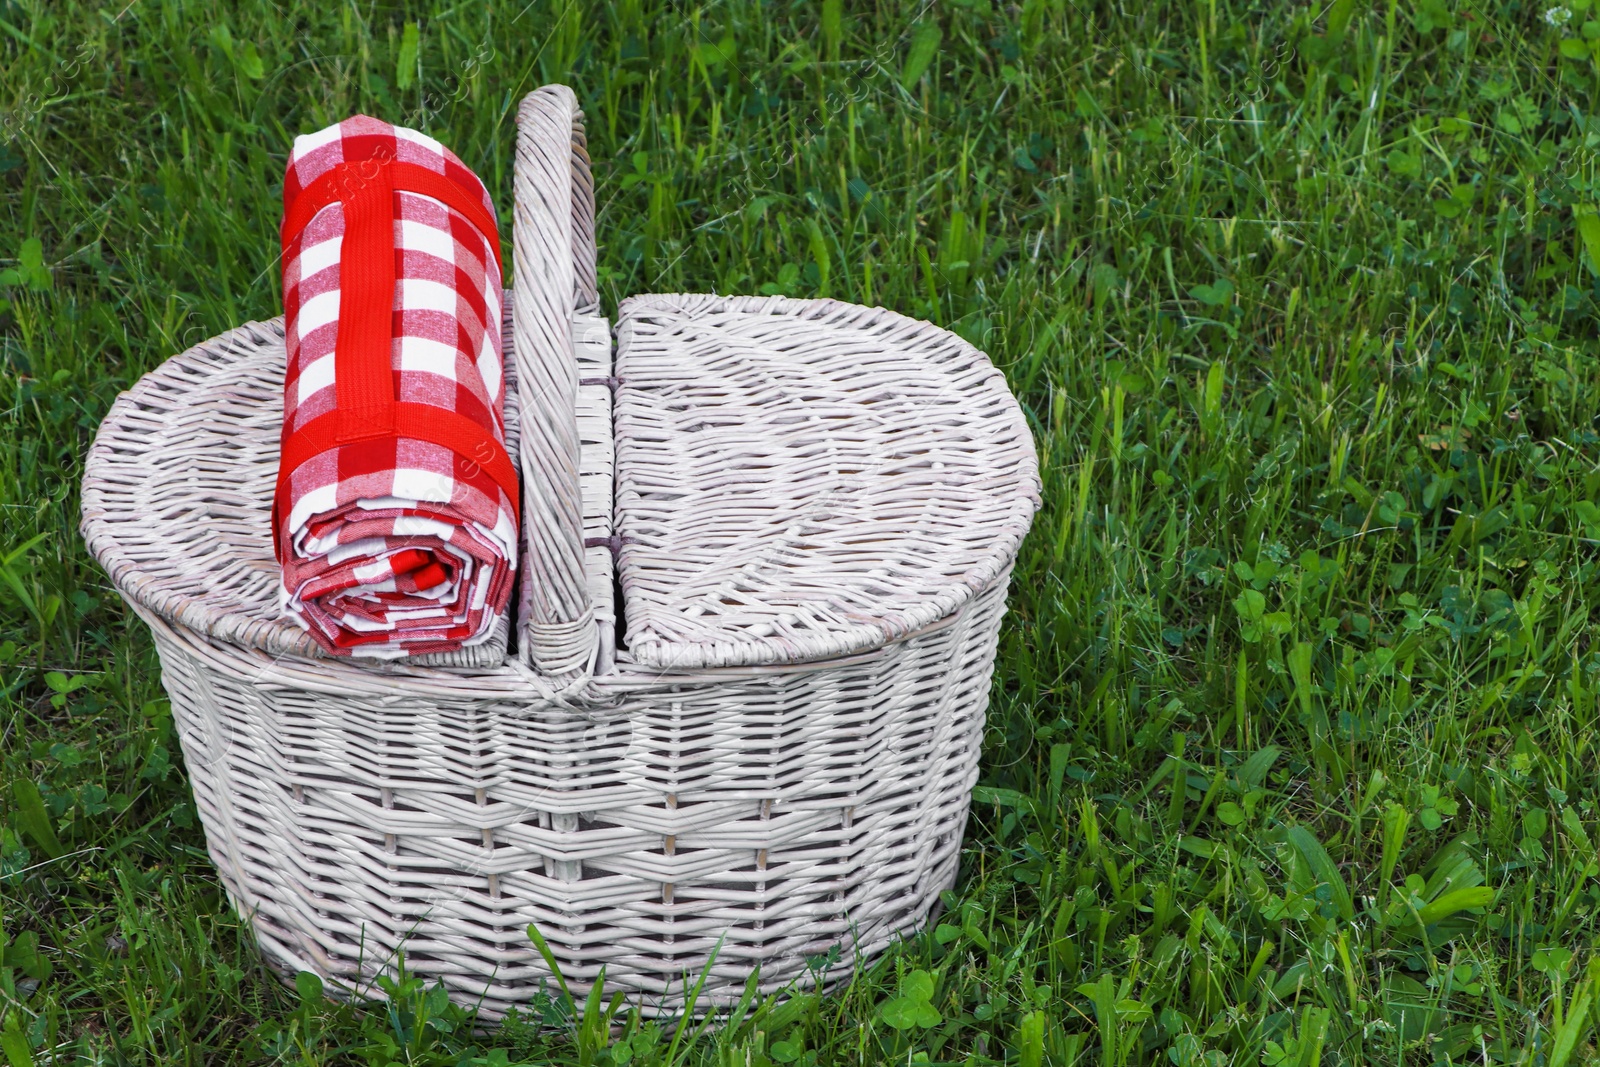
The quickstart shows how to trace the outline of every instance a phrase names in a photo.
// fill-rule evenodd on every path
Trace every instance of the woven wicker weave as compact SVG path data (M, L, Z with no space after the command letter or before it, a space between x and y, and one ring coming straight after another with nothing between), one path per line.
M356 664L323 657L277 610L268 525L284 359L281 321L250 324L168 360L115 403L89 455L83 494L85 540L154 636L208 844L235 907L251 918L265 956L282 971L313 970L339 988L366 993L398 957L492 1019L527 1001L549 974L524 932L536 922L576 991L600 975L652 1012L672 1013L711 959L701 1007L736 999L753 969L768 991L808 974L806 960L840 946L834 978L920 924L955 877L1010 566L1037 502L1036 460L1021 412L984 356L947 332L888 312L831 302L685 296L635 298L621 308L615 369L605 323L594 314L593 198L577 105L569 90L552 86L530 95L520 112L512 317L517 443L524 481L525 551L516 648L499 662ZM613 548L627 626L616 646Z

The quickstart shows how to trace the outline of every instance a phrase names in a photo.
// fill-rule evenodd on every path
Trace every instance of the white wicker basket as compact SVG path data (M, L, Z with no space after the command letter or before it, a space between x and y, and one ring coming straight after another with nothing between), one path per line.
M284 355L281 319L242 327L174 357L118 398L87 457L82 526L87 543L155 637L207 842L235 907L251 920L267 960L364 993L398 958L493 1018L527 1001L549 973L524 932L536 922L576 991L600 975L654 1013L681 1010L686 984L709 966L701 1007L736 999L754 968L767 991L807 974L806 959L840 947L832 978L921 924L956 874L1010 567L1037 504L1037 465L1023 415L988 359L952 334L889 312L826 301L679 296L634 298L621 306L614 369L606 323L595 314L593 201L580 115L570 90L550 86L528 96L519 116L511 339L526 535L515 650L500 662L364 665L322 657L298 628L279 618L267 515L276 468ZM627 626L616 641L614 562Z

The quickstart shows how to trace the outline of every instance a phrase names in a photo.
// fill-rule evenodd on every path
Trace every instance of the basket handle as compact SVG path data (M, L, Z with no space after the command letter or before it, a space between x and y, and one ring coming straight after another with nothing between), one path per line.
M572 333L574 311L593 309L597 303L594 195L581 109L570 87L549 84L529 94L520 104L514 176L513 348L521 413L519 454L522 477L523 571L521 650L522 660L544 675L567 675L590 668L599 641L585 569L579 435L576 418L577 372Z

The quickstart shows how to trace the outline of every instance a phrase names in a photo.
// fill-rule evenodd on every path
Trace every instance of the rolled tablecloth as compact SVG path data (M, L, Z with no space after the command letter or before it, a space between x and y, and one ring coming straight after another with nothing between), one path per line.
M516 563L519 492L516 471L504 447L505 377L501 354L501 267L494 205L483 183L459 159L430 137L362 115L295 140L285 175L282 259L287 351L282 448L273 512L274 547L282 569L281 605L329 654L389 658L451 651L487 640L509 601Z

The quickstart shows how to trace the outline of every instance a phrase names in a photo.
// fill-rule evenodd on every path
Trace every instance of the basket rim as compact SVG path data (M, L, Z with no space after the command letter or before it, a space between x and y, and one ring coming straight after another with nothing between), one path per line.
M610 674L569 680L567 685L552 686L510 653L503 664L472 668L426 665L403 660L383 664L355 663L259 645L243 636L265 621L227 612L205 615L206 605L137 583L140 561L125 548L121 534L130 517L115 510L103 487L116 430L139 412L142 393L174 388L177 371L192 379L217 353L262 347L282 332L282 318L248 322L168 358L119 395L100 425L86 457L81 500L80 531L91 552L122 596L177 629L214 644L221 642L253 654L292 659L300 667L312 664L329 678L365 678L386 685L432 677L453 688L463 676L501 677L503 686L545 698L603 681L626 690L654 684L675 684L710 673L722 678L825 667L918 636L945 624L979 593L1007 576L1040 502L1037 458L1023 411L986 355L953 333L885 308L867 308L837 300L690 294L651 294L626 298L619 307L618 330L638 316L659 312L760 312L817 319L868 312L868 323L938 332L945 343L958 346L976 368L986 368L1012 407L1020 478L999 536L949 589L916 612L904 612L842 634L824 655L798 658L769 643L753 642L732 649L711 644L683 646L631 640Z

